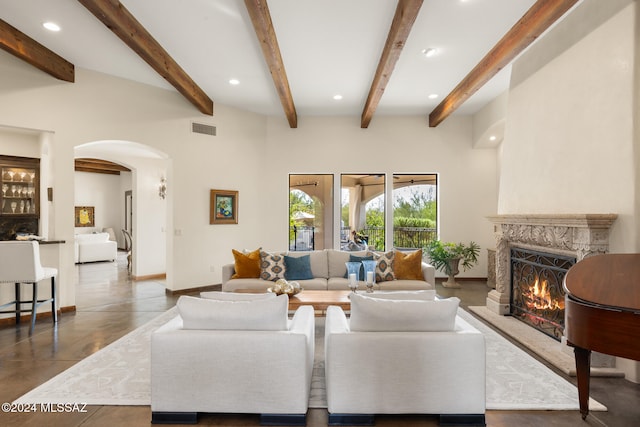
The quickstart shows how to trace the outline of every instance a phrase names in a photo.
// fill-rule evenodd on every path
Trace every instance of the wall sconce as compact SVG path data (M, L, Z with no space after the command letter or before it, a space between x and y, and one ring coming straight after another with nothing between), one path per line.
M166 179L163 177L162 176L160 181L159 188L159 193L158 191L159 196L161 199L165 199L166 197L167 188L166 185Z

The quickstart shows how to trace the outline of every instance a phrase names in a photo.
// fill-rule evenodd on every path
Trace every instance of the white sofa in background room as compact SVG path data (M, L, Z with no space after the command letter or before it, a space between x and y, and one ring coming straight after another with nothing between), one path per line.
M76 234L74 243L75 249L75 263L80 263L100 261L115 261L117 257L117 242L109 240L109 233L93 233L89 234Z

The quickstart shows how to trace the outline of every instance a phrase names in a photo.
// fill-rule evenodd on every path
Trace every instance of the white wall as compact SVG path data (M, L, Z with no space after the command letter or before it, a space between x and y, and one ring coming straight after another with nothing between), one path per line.
M511 88L500 178L499 214L527 213L616 213L620 216L612 228L611 251L626 252L637 250L634 237L637 226L635 202L636 172L634 129L632 120L634 107L635 7L634 2L576 42L564 24L544 39L547 44L570 44L557 57L549 60L532 50L513 66L513 81L516 85ZM585 2L580 7L601 7L603 3ZM534 73L532 64L537 58L541 67Z
M262 209L260 193L255 184L260 181L260 152L263 148L266 119L258 115L216 105L216 117L201 116L180 94L76 68L76 84L60 82L4 52L0 52L0 125L51 131L51 175L55 177L54 200L50 207L50 237L66 240L61 256L64 267L60 273L66 280L74 277L73 248L74 222L74 147L93 141L114 140L134 141L166 153L171 165L168 175L169 197L164 201L168 209L165 220L167 265L167 287L173 290L220 283L220 267L230 254L230 249L243 243L243 239L256 241L261 228L251 216ZM236 226L210 226L208 222L209 206L209 192L211 188L240 189L240 224ZM151 180L133 178L138 188L146 187L143 198L160 202L157 192L159 177L154 174ZM207 122L218 126L218 136L214 138L190 133L190 123L194 120ZM72 306L76 302L73 280L61 281L61 306ZM157 221L157 210L152 206L148 212L138 209L142 222L160 231L163 227ZM137 271L137 275L146 275L147 271ZM163 250L154 244L154 250Z
M290 129L282 118L276 117L269 118L267 135L264 177L257 186L264 192L266 209L261 213L260 221L265 225L262 243L256 241L247 243L250 249L262 244L264 248L287 249L288 173L331 173L336 175L337 182L334 193L336 213L333 224L339 224L339 210L340 202L339 179L341 173L386 173L388 183L394 173L438 173L440 238L449 241L475 241L483 247L480 263L473 269L459 275L471 277L487 277L486 248L494 246L493 229L485 217L494 213L497 200L496 155L494 150L472 150L471 117L451 117L436 128L429 128L426 116L406 117L375 116L368 129L360 129L358 117L305 117L300 120L298 129ZM391 185L388 189L390 199Z
M637 198L639 191L640 144L639 131L632 121L638 117L638 85L640 81L638 35L638 3L625 0L601 1L584 0L572 15L544 37L541 44L526 53L514 64L505 136L502 148L498 209L499 214L536 213L615 213L619 216L612 229L610 241L611 252L627 253L637 252L640 247L638 226L640 210ZM623 369L629 381L640 382L640 363L618 359L617 367Z
M0 125L50 130L51 174L55 180L54 202L50 205L50 236L71 242L74 234L73 211L75 204L74 155L77 147L90 142L111 140L132 141L165 153L169 165L166 170L168 190L166 219L160 221L152 203L160 203L156 190L159 177L151 173L144 177L134 171L132 187L143 195L136 210L139 222L158 234L166 223L167 288L175 290L220 283L222 265L232 261L231 248L283 249L287 246L288 173L334 173L338 182L340 173L376 172L393 173L439 173L441 237L446 240L478 242L482 247L493 246L492 228L484 216L494 213L497 200L495 150L472 150L471 118L451 118L436 129L428 128L426 117L375 117L369 129L360 129L358 118L302 117L298 129L290 129L283 117L266 117L217 104L214 117L202 116L177 93L77 68L75 84L60 82L4 52L0 52ZM239 190L239 223L234 225L209 225L209 193L210 189ZM217 137L190 133L190 122L196 120L217 126ZM73 277L73 247L69 243L61 249L65 277ZM61 284L61 306L74 305L75 296L72 284ZM486 260L484 250L481 263L466 276L486 276ZM153 239L145 237L138 243L157 247ZM151 267L135 274L144 275L153 271Z

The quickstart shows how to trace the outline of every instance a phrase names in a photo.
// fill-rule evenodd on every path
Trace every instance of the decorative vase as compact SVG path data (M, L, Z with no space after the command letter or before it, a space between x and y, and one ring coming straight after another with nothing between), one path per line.
M457 258L452 258L448 260L447 270L446 272L448 275L448 280L441 285L447 288L460 288L461 286L455 281L455 277L459 272L459 263L462 258L456 257Z
M372 260L363 260L362 263L364 270L364 276L366 288L366 293L372 293L375 283L375 277L376 261Z
M361 266L362 266L361 262L346 262L348 283L349 287L352 291L352 292L356 292L358 285L358 278Z

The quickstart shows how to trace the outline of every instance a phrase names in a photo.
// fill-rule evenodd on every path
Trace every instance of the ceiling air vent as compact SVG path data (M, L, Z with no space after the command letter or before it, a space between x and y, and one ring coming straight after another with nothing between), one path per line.
M204 124L200 123L192 122L192 132L195 133L203 134L212 136L216 136L216 127L212 125Z

